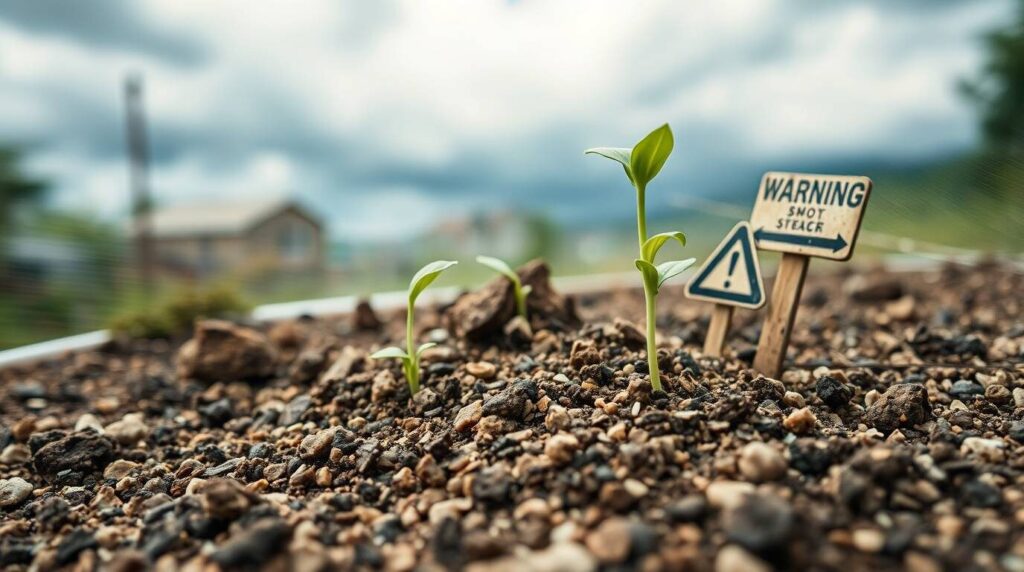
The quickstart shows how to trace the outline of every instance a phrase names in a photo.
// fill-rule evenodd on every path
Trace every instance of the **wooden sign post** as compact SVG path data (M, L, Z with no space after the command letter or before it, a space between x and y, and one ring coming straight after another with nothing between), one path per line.
M687 296L693 299L714 302L714 306L704 346L704 354L713 357L720 356L728 333L733 312L735 306L756 309L763 305L765 298L762 279L750 224L744 221L737 224L711 254L694 278L689 283L686 290Z
M762 179L751 218L758 249L782 252L783 256L776 277L766 319L763 326L753 367L768 376L777 378L781 373L810 256L838 260L848 260L852 254L873 182L866 177L769 172Z

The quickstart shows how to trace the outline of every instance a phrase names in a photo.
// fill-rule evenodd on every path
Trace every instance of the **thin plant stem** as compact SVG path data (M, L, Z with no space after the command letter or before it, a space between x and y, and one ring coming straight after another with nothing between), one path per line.
M642 254L642 248L644 243L647 239L646 219L645 210L645 187L641 186L636 186L637 196L637 212L638 232L639 244Z
M647 342L647 349L651 384L654 391L662 391L660 376L657 360L656 337L656 293L653 286L649 284L646 277L644 277L644 289L646 310ZM637 194L637 217L638 235L641 258L643 257L643 245L647 239L645 203L645 187L639 184L636 188Z
M651 384L654 391L662 391L659 368L657 358L656 335L656 295L646 283L644 288L646 307L647 333L647 349Z
M408 361L407 362L407 378L411 393L414 394L418 392L419 388L419 360L415 349L414 330L414 307L411 301L408 305L406 334Z
M514 286L514 295L516 299L517 311L518 315L526 319L527 316L526 311L525 297L522 293L522 288L520 284L516 283Z

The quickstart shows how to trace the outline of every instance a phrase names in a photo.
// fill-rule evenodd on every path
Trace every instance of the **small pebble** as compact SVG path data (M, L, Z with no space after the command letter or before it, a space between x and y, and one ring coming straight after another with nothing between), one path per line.
M494 378L497 372L497 368L493 363L487 362L472 362L465 365L466 371L473 376L486 381Z
M739 481L732 481L721 480L710 483L705 492L708 502L712 507L720 509L732 508L738 506L742 503L746 496L754 492L755 488L751 483Z
M130 446L140 441L145 439L149 432L149 427L144 423L142 415L137 413L132 413L126 415L121 419L110 424L104 429L104 434L121 444Z
M572 460L575 452L579 447L579 443L577 439L574 435L566 433L559 433L549 438L546 443L544 449L545 455L551 459L557 465L561 465L567 463Z
M853 531L852 538L853 545L859 550L863 552L874 553L880 552L885 545L886 537L880 530L872 528L861 528Z
M0 480L0 507L7 508L17 506L29 497L34 489L33 485L27 481L19 477L13 477L9 479Z
M802 408L806 406L805 398L799 393L791 391L786 391L783 396L783 401L787 406L797 408Z
M78 418L74 427L74 431L80 431L90 429L99 433L103 433L103 427L99 419L94 415L90 413L85 413Z
M731 544L725 546L720 549L715 559L714 568L715 572L772 572L773 568L767 563L741 547L736 545Z
M626 519L619 517L612 517L604 521L593 531L587 535L585 543L587 547L599 561L605 564L615 564L624 562L628 556L631 548L630 528L629 523Z
M737 464L741 474L750 481L757 482L775 481L785 476L788 464L784 457L773 446L760 442L751 442L743 447Z
M479 422L482 417L483 411L483 401L477 400L461 408L456 416L454 423L454 429L459 432L466 431L472 428Z
M794 433L799 434L807 433L813 430L816 424L817 420L810 408L804 407L789 414L785 419L783 423L784 427Z
M548 410L545 420L545 426L549 431L554 432L567 429L571 423L571 419L566 409L559 405L551 405Z

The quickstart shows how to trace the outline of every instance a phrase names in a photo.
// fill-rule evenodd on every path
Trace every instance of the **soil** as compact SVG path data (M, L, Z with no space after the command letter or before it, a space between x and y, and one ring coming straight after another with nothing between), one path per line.
M640 289L563 297L548 286L546 268L534 263L520 272L534 287L530 325L513 319L508 289L499 279L448 307L422 309L416 319L420 339L439 343L424 356L423 390L411 399L397 362L366 359L378 347L402 342L405 315L361 306L356 315L263 324L201 322L191 341L116 341L106 347L0 373L0 567L7 569L255 569L315 571L328 569L573 571L606 570L1024 570L1024 276L993 264L906 275L878 271L810 276L782 379L765 379L750 369L762 313L737 311L725 359L706 359L700 353L709 307L684 299L679 287L666 287L659 298L660 357L666 392L652 393L647 382Z

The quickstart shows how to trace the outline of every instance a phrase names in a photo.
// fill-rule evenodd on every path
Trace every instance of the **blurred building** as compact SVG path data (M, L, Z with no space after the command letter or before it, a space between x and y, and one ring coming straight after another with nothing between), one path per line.
M324 269L324 231L320 220L294 200L253 200L241 202L204 202L171 206L155 209L152 218L153 247L158 271L161 275L202 280L227 276L244 279L277 274L300 275L321 274Z
M472 256L483 254L513 261L518 261L528 256L531 249L533 231L530 218L513 211L495 211L493 212L480 212L465 216L453 216L442 221L431 230L425 238L423 245L433 252L443 253L447 256Z

